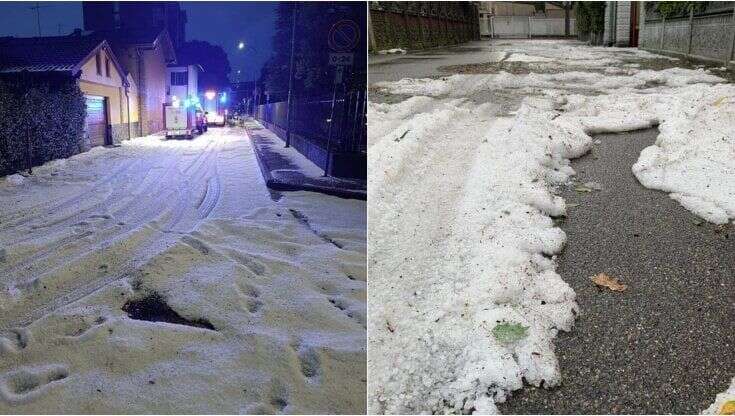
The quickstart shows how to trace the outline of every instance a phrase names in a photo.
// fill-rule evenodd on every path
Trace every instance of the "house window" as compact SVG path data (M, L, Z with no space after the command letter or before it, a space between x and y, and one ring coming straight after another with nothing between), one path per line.
M188 76L187 72L171 72L171 80L170 84L173 86L184 86L188 84Z
M98 52L95 56L95 60L96 66L97 75L102 75L101 62L101 58L99 53Z
M106 77L110 78L110 63L109 58L106 58L105 61L105 71Z

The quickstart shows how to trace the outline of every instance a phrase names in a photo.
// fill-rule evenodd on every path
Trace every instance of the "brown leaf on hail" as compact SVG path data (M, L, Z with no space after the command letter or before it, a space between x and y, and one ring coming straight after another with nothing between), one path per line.
M610 276L604 273L599 273L590 279L597 285L606 287L613 291L623 291L627 289L627 285L620 283L617 279Z

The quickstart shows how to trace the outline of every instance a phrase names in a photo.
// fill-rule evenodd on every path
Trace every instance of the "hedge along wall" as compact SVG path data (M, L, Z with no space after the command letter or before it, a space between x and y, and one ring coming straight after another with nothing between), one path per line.
M370 42L370 49L374 52L385 49L394 48L419 49L456 44L480 39L479 24L479 17L476 6L469 2L378 2L370 1L369 12L373 38Z
M46 76L25 74L0 79L0 175L10 174L28 167L29 139L31 166L37 166L54 159L69 157L89 149L83 140L84 121L86 114L84 97L74 78L67 76Z

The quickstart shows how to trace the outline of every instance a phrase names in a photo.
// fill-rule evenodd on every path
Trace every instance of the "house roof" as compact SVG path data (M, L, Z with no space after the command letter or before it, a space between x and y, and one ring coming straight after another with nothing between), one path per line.
M122 68L107 41L83 36L77 33L66 36L28 38L0 37L0 73L16 73L24 71L35 72L67 72L75 76L79 73L85 62L100 50L104 49L110 58L112 63L123 77L123 82L125 86L129 85Z
M166 29L148 28L131 29L130 28L90 32L88 36L97 39L103 39L108 41L116 53L123 53L123 50L132 46L140 48L155 48L160 45L163 46L166 57L169 62L175 62L176 58L173 45Z
M0 72L18 72L23 71L38 72L63 71L76 72L86 58L101 47L104 42L84 37L71 35L64 36L33 38L24 38L6 37L0 38Z

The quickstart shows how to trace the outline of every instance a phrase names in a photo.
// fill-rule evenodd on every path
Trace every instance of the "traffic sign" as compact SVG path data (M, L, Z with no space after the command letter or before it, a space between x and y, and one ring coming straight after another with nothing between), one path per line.
M354 54L352 53L330 53L329 58L329 66L352 66L353 62Z
M335 52L340 52L340 53L352 51L358 44L360 37L360 30L358 24L351 20L341 20L334 24L330 29L328 39L328 46Z

